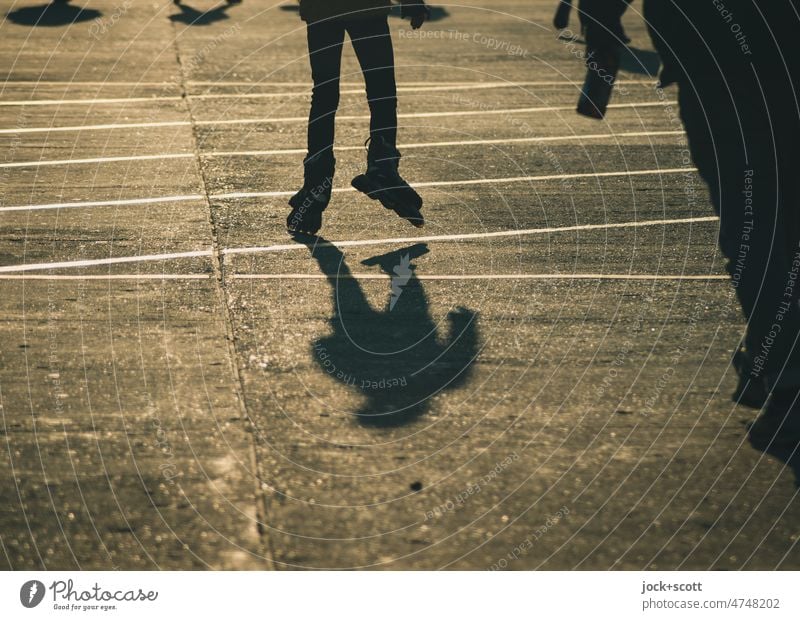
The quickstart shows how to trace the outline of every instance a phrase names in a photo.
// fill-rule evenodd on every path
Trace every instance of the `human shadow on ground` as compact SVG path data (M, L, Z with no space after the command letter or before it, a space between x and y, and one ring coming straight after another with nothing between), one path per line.
M445 9L441 7L429 6L429 15L428 22L433 22L442 20L450 16L450 13ZM295 3L296 4L289 4L281 5L280 9L284 11L293 12L299 12L299 5ZM401 15L400 10L400 5L395 4L390 11L390 16L400 18Z
M217 22L226 20L231 17L226 13L231 7L240 4L242 0L227 0L226 2L206 11L200 11L186 4L180 0L173 0L173 4L181 9L181 13L170 15L169 19L174 22L182 23L191 26L204 26L213 24Z
M89 8L84 8L70 4L70 0L53 0L52 2L40 5L22 7L8 13L6 17L12 22L19 25L53 27L88 21L102 17L101 11Z
M354 278L340 249L321 238L298 235L294 238L308 247L330 285L334 309L330 322L332 333L313 342L311 355L323 371L346 386L361 393L365 401L355 414L361 424L376 427L396 427L413 421L429 411L432 397L463 385L468 381L478 349L477 314L465 308L456 308L447 315L448 333L439 335L439 327L430 314L428 298L411 262L429 252L426 244L419 244L361 261L366 266L379 266L382 272L390 277L391 293L386 307L379 311L372 308L358 280Z

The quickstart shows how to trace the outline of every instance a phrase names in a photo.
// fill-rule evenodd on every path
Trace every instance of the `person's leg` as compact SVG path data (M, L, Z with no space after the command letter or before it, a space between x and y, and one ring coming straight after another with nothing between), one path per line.
M780 393L796 391L800 386L800 347L796 342L800 329L800 311L796 302L800 284L793 284L799 277L792 265L797 252L797 231L792 225L796 217L796 193L792 174L780 160L790 156L780 152L792 147L789 141L783 146L774 142L770 125L775 119L762 107L741 97L733 97L722 88L716 95L710 88L698 96L689 85L682 84L680 90L681 115L685 125L693 158L701 175L708 185L715 210L720 216L720 243L747 325L743 349L737 353L736 363L741 379L736 398L745 404L761 407L769 392Z
M423 203L422 199L399 174L400 153L397 149L397 99L393 51L387 18L354 20L346 25L364 75L371 114L369 147L367 155L367 172L352 179L352 184L355 188L390 209L417 227L424 226L424 219L420 211Z
M370 137L374 140L382 137L389 145L396 146L397 136L397 95L393 47L387 18L354 20L346 26L364 76L368 102L371 114Z
M304 161L304 186L288 201L292 209L287 219L287 229L294 233L316 234L322 226L322 214L330 200L335 169L333 146L335 133L335 116L339 102L339 91L341 56L345 30L340 21L330 21L308 24L307 29L309 56L313 81L312 99L309 117L307 143L307 155Z
M579 7L579 13L588 46L594 49L610 49L631 41L625 33L622 24L622 17L628 7L629 2L625 0L580 0Z
M345 31L343 23L337 19L309 24L307 28L308 46L313 85L308 131L308 158L333 156L333 147L335 131L335 115L339 104L340 86L341 57Z

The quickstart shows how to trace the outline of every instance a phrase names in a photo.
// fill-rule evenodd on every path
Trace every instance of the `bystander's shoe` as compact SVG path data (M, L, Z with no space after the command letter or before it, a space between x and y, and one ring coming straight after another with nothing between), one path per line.
M731 397L734 402L740 405L755 409L762 409L766 403L768 398L768 394L762 382L752 378L746 377L740 377L738 384Z
M559 0L559 3L554 18L553 24L556 29L562 30L567 28L569 24L569 19L572 7L572 0Z
M762 378L753 377L750 372L752 367L750 357L745 349L741 348L734 354L733 360L733 364L739 376L739 380L736 388L731 397L735 403L748 407L756 409L762 409L768 400L769 393L765 383Z
M781 448L792 448L800 446L800 391L796 389L773 391L768 404L761 416L749 425L749 437L755 446L771 446Z

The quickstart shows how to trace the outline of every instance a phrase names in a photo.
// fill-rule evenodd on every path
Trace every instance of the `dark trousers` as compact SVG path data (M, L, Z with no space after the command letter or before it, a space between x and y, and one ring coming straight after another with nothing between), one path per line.
M371 138L384 137L391 146L396 145L397 125L397 101L393 49L387 18L380 17L371 19L333 20L309 24L307 28L310 63L314 82L308 132L308 158L320 154L323 158L332 157L335 132L335 116L339 104L340 87L341 59L345 33L349 35L364 76L368 101L371 114L370 133Z
M586 40L589 48L602 49L615 48L620 45L623 34L621 19L633 0L581 0L579 4L579 13L582 27L585 31Z
M800 156L800 120L795 102L800 66L796 54L786 54L796 38L797 16L792 2L755 3L745 0L727 2L747 37L739 38L713 3L690 0L644 0L644 12L651 36L665 64L661 82L678 82L680 108L694 162L708 187L715 210L720 217L719 241L747 324L744 340L745 352L739 352L737 365L742 378L765 382L768 388L795 390L800 388L800 222L800 176L796 167Z
M747 323L742 375L755 381L765 381L768 388L793 389L800 387L800 307L800 229L797 163L800 159L800 147L796 139L797 117L789 97L776 94L768 105L750 89L731 95L723 84L708 80L701 93L697 93L695 84L681 83L679 97L682 118L688 135L691 153L701 175L708 185L715 210L720 217L720 245Z

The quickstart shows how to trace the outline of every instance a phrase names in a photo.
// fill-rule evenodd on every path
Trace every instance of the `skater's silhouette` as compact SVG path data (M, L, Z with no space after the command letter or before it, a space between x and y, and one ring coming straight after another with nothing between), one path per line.
M53 0L52 2L40 5L22 7L8 13L7 17L10 22L20 25L54 27L93 20L102 16L101 11L94 9L81 7L70 4L70 0Z
M234 5L240 4L242 0L227 0L226 2L206 11L200 11L186 4L180 0L173 0L173 3L181 9L181 13L170 15L169 19L174 22L181 23L192 26L201 26L210 25L217 22L229 19L230 17L227 13L228 9Z
M439 21L447 18L451 15L444 7L430 6L428 8L428 16L426 21L431 22ZM402 18L402 5L397 1L395 1L390 14L391 17Z
M388 20L392 5L386 0L342 0L335 2L320 0L299 0L299 15L307 24L306 32L313 85L309 116L307 152L304 162L303 186L288 200L291 210L287 218L287 230L291 233L317 234L322 225L322 215L330 202L336 163L334 152L335 118L340 99L341 60L345 38L349 37L363 73L370 112L370 131L366 149L367 171L351 180L353 187L417 227L425 225L421 210L423 199L400 175L399 166L401 155L397 147L397 94L393 45ZM410 20L411 29L419 29L429 19L430 11L423 0L401 0L401 16Z
M408 423L427 412L434 397L464 384L471 374L471 367L478 350L478 334L475 313L463 308L454 309L447 316L448 334L441 334L430 313L427 296L415 273L414 260L428 252L427 246L420 244L365 260L362 264L379 266L390 278L391 291L385 308L376 311L370 304L346 263L344 255L337 247L317 237L297 236L308 246L330 284L335 313L330 321L331 333L313 343L311 353L322 371L364 396L364 402L356 413L359 423L371 426L390 427Z

